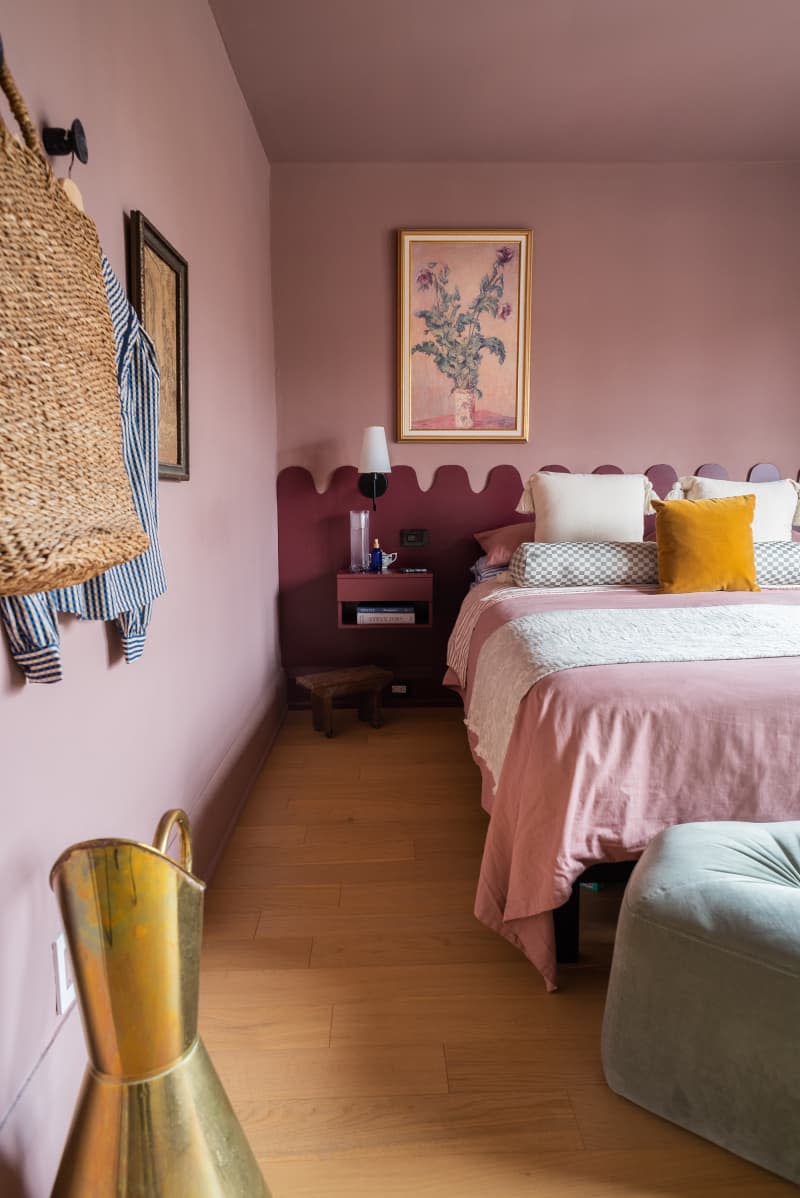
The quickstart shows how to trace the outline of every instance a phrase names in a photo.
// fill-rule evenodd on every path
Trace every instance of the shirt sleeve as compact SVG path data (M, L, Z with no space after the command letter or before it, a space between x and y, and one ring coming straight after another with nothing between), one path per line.
M46 593L37 593L30 595L4 597L0 599L0 619L4 626L13 660L29 681L35 683L54 683L61 680L62 672L59 636L56 611Z
M152 612L152 602L140 606L131 611L122 612L116 617L115 622L122 638L123 648L126 661L130 663L139 659L143 654L146 636Z

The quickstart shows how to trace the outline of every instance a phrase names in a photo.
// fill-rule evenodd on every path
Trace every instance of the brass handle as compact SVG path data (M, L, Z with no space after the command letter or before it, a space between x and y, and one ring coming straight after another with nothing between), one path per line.
M173 809L166 812L160 819L154 838L153 847L163 854L167 854L167 847L173 828L177 823L180 834L181 848L181 865L188 872L192 872L192 844L190 822L187 813L181 809Z

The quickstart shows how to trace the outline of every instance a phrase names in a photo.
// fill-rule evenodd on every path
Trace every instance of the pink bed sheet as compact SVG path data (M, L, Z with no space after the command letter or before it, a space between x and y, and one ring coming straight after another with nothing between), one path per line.
M636 858L660 829L679 823L710 820L774 821L800 818L800 658L773 659L610 665L567 670L545 678L530 690L518 710L511 742L494 796L484 769L483 803L490 816L475 905L476 917L520 948L541 973L549 990L558 987L552 912L569 898L572 884L591 864ZM471 639L467 683L462 689L451 672L444 681L460 690L468 711L477 657L488 635L510 618L556 608L682 607L746 603L800 603L800 589L768 592L669 596L639 592L556 594L525 592L489 607L479 620Z

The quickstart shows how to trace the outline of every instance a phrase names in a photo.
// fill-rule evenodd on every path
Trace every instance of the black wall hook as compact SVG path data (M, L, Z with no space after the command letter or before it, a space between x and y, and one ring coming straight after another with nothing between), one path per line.
M73 154L83 164L88 162L88 147L82 123L77 117L72 123L69 129L50 127L43 127L43 141L46 152L51 156L60 156Z

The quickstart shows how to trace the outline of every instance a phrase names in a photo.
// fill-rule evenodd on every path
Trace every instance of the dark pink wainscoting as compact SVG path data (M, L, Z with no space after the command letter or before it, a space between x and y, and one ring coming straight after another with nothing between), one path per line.
M483 491L473 492L466 471L456 464L439 467L429 490L421 490L414 468L400 465L391 472L387 493L378 500L378 511L371 514L371 537L379 537L382 549L399 553L397 566L422 566L434 571L434 621L432 629L363 628L351 630L337 628L336 573L349 565L349 510L369 507L357 488L358 470L349 466L336 469L326 492L318 493L311 474L304 467L288 467L279 473L277 485L280 577L279 617L282 658L289 680L289 702L304 707L308 696L292 682L297 674L319 669L371 663L387 666L410 689L392 702L452 705L457 700L442 685L448 636L471 580L470 567L481 553L473 533L530 518L514 513L524 484L515 466L500 465L490 471ZM674 467L660 463L645 471L659 495L664 496L678 478ZM400 548L400 528L428 528L429 545L415 550ZM759 464L748 473L751 481L766 481L779 476L775 466ZM722 466L705 464L696 471L708 477L729 477ZM619 466L602 465L595 473L621 473ZM543 469L568 473L567 466L549 465ZM652 533L654 519L645 519L646 533Z
M387 492L379 499L377 512L371 514L371 537L378 537L384 551L398 551L398 566L419 566L434 570L434 628L346 630L337 629L336 572L349 566L349 511L369 506L357 489L358 472L352 466L336 469L326 492L317 493L311 474L301 466L284 469L278 476L279 567L280 571L279 616L283 662L290 681L289 702L303 702L290 680L304 670L373 662L387 665L409 688L407 702L450 704L456 699L441 687L447 638L470 580L469 568L481 552L472 536L473 532L527 518L513 513L523 487L518 471L510 465L493 468L483 492L473 493L465 470L459 466L440 467L428 492L420 489L414 468L399 465L391 473ZM428 528L430 544L420 549L400 549L400 528Z

